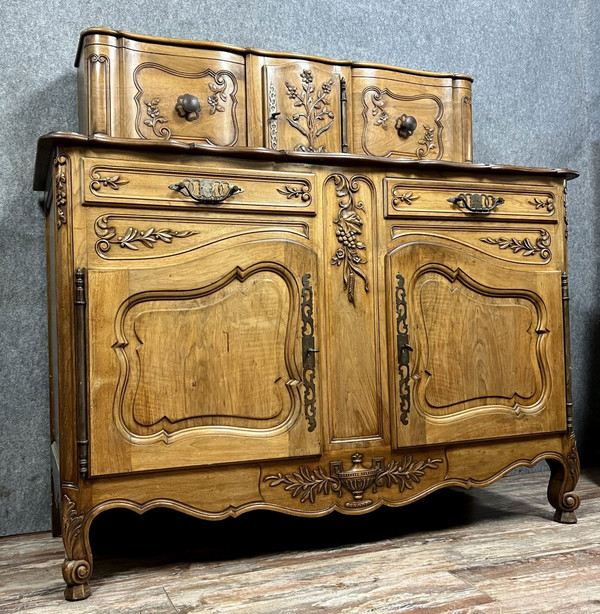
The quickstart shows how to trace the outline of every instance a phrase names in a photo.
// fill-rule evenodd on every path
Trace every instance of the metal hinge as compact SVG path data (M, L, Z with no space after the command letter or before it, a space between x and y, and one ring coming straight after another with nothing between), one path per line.
M342 138L341 147L342 153L347 153L349 149L348 144L348 137L347 100L347 86L345 78L341 77L340 82L341 111L341 140Z
M75 358L76 384L76 427L78 468L81 475L86 476L88 471L88 418L87 395L87 365L86 356L87 352L86 341L86 280L85 269L77 268L75 275Z
M572 380L571 367L571 354L570 331L569 286L568 274L564 271L561 276L562 299L563 305L563 324L564 346L565 374L565 392L566 402L567 424L567 429L572 432L573 424Z

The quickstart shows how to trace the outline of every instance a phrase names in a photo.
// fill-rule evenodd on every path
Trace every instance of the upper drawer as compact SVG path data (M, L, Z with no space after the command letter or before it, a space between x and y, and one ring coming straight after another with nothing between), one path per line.
M101 133L116 137L189 141L218 146L243 146L247 144L245 66L244 55L223 50L143 42L120 36L90 34L82 39L78 68L80 113L80 130L86 133Z
M421 75L399 69L387 70L363 67L352 67L352 90L353 101L352 116L354 152L383 157L407 158L472 162L471 82L461 77Z
M99 204L116 206L190 210L242 211L294 215L315 215L314 189L315 175L306 172L267 171L242 168L211 166L205 164L198 166L160 163L156 164L139 161L125 163L115 160L88 157L82 160L81 179L82 203L89 205Z
M497 183L489 183L462 181L458 182L412 179L397 177L387 177L384 181L385 216L389 218L409 217L424 218L430 217L451 219L456 218L485 219L502 217L520 220L534 220L546 219L554 222L558 221L556 208L557 196L552 188L548 185Z

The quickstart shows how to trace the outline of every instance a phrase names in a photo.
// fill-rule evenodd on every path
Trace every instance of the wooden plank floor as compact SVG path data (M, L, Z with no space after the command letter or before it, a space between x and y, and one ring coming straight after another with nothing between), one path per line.
M576 526L553 523L551 509L544 497L549 473L510 476L486 489L466 491L443 490L407 508L381 510L358 518L334 514L322 519L300 519L278 514L258 512L216 523L199 521L168 511L153 511L141 517L125 511L107 512L96 520L92 530L93 548L97 552L90 599L70 604L62 600L63 583L60 568L63 556L62 542L45 533L0 539L0 613L108 613L299 614L320 613L355 614L421 612L425 613L600 613L600 471L584 473L577 489L583 499Z

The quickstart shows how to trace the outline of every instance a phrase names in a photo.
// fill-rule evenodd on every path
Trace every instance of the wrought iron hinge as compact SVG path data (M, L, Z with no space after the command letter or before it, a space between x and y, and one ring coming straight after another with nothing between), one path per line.
M307 273L302 276L302 300L301 307L302 329L302 358L303 362L304 408L305 417L308 422L308 431L311 432L316 429L316 396L315 377L316 373L315 360L315 355L319 350L315 348L313 309L313 291L310 282L311 274Z
M86 274L84 268L77 268L75 275L75 348L76 372L76 426L78 467L80 475L87 476L88 468L88 418L87 395L87 363L86 356L87 352L86 341Z
M569 286L568 274L564 271L561 276L562 299L563 305L563 324L564 346L565 376L565 390L566 402L567 424L567 429L572 432L573 424L572 380L571 367L571 354L570 331Z
M341 78L340 81L341 113L341 137L342 141L341 146L342 153L347 153L349 149L348 144L348 130L347 107L347 84L345 78Z
M414 350L409 344L409 337L407 319L407 307L405 285L405 280L401 274L397 274L396 277L398 281L395 294L396 300L397 353L399 381L400 421L403 425L408 425L408 415L410 411L410 352Z

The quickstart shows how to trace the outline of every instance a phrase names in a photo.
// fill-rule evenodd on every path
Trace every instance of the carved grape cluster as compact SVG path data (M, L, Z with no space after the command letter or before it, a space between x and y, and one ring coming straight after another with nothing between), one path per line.
M357 234L358 234L356 230L345 230L338 226L336 232L337 240L346 247L350 249L357 249L357 242L355 238Z

